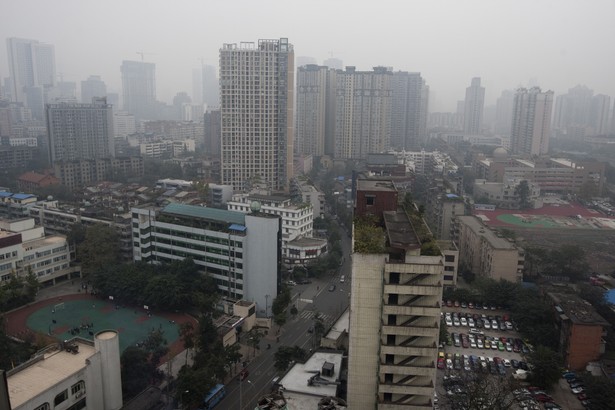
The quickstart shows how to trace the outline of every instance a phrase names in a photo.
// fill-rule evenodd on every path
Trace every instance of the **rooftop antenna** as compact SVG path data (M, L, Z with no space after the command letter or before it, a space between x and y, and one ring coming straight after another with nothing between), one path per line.
M144 55L155 55L155 53L151 53L139 51L138 51L135 53L141 56L141 60L143 63L144 59Z

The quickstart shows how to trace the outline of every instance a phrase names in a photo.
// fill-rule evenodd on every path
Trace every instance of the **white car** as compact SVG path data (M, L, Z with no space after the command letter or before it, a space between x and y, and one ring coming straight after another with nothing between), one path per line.
M506 359L503 359L503 363L505 367L511 367L511 363L510 360Z
M485 320L484 323L484 328L487 329L491 329L491 324L489 320Z
M482 340L480 339L478 339L476 343L478 348L482 349L484 348L484 344Z
M453 326L453 324L452 320L450 316L448 316L445 318L445 322L447 326Z
M453 369L453 361L451 359L447 359L446 362L446 368L450 370L451 369Z
M464 317L463 316L460 320L461 326L467 326L468 324L467 319Z
M456 317L454 317L453 322L454 326L460 326L460 322L458 318Z
M468 321L468 326L472 328L476 327L475 326L475 323L473 318L469 318Z

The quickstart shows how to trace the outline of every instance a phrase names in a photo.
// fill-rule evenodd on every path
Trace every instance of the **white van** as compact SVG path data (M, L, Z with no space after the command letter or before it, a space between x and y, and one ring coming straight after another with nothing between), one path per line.
M345 281L345 275L341 275L340 280L341 283L344 283Z

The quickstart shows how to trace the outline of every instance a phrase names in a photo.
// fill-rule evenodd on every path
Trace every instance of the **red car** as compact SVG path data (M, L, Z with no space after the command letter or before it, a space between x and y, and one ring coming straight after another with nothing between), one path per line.
M577 395L577 397L580 401L587 400L588 398L588 397L585 393L581 393Z
M554 401L552 397L546 394L539 394L534 396L535 399L541 402L550 402Z
M445 359L443 358L438 358L438 360L437 365L438 369L444 369L445 367Z

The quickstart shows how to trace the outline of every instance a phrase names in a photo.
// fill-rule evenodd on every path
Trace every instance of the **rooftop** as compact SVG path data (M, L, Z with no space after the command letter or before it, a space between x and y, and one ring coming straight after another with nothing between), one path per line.
M555 309L559 312L561 320L571 320L574 324L585 325L593 325L610 326L608 322L600 315L595 310L591 304L583 299L574 294L562 293L548 293L555 305Z
M404 249L415 249L420 248L420 242L417 236L414 228L405 212L397 211L387 211L383 213L389 245L393 248Z
M359 179L357 182L357 190L366 191L376 191L393 192L397 192L397 191L393 183L390 179L383 180L373 179Z
M326 339L337 340L345 331L347 334L349 327L349 309L347 309L334 324L330 331L325 337Z
M296 363L278 383L284 387L284 394L289 404L293 401L293 397L292 393L299 393L317 398L316 404L319 398L329 396L336 396L342 361L342 351L316 351L304 364L300 363ZM334 364L334 372L332 377L323 376L321 373L319 377L322 382L309 385L307 381L321 371L325 362ZM310 408L293 405L292 408Z
M457 219L462 223L470 228L475 234L483 237L493 248L500 249L516 249L516 246L511 242L505 238L499 236L493 231L488 227L483 224L480 219L474 216L458 216Z
M10 402L13 408L19 407L30 399L40 394L81 370L87 367L86 361L96 353L93 343L79 338L70 340L78 346L78 350L76 353L68 352L58 347L45 353L41 356L26 363L24 368L19 367L9 372L7 380Z
M235 224L245 225L245 214L238 212L231 211L220 209L174 203L172 203L163 208L161 212L168 214L172 214L187 217L199 218L224 222Z

